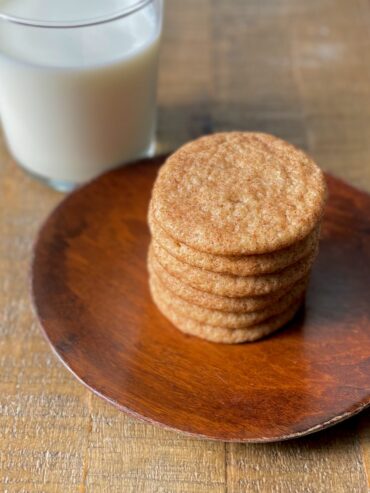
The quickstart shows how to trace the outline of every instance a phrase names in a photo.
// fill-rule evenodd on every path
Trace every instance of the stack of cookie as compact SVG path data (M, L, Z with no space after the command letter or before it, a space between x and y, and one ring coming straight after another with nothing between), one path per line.
M256 340L282 327L295 315L303 301L312 264L317 254L321 220L326 196L326 187L323 173L305 153L280 139L266 134L242 132L229 132L203 137L182 147L169 158L161 169L155 183L149 209L149 222L152 238L148 256L148 264L152 297L160 310L179 330L214 342L233 343Z

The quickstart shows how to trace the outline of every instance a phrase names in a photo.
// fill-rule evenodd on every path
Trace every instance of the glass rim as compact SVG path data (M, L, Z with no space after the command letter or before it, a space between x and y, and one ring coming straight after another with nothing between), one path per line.
M63 29L84 27L97 25L106 23L130 16L132 14L142 9L155 0L137 0L130 5L114 12L84 20L58 21L54 21L31 19L16 16L0 11L0 20L31 27L46 28L63 28Z

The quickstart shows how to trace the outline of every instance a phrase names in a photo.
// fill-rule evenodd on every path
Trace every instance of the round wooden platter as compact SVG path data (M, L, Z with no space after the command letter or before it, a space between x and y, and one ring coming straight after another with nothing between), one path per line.
M283 330L270 337L255 343L238 345L215 344L185 335L173 327L154 306L148 290L146 260L149 237L146 216L152 185L163 158L154 158L109 172L66 197L43 225L35 245L32 269L32 286L34 305L44 333L58 356L77 378L97 394L127 413L152 423L200 437L227 441L256 442L283 440L317 431L355 414L370 404L370 196L328 175L330 198L326 211L320 254L315 264L304 311Z

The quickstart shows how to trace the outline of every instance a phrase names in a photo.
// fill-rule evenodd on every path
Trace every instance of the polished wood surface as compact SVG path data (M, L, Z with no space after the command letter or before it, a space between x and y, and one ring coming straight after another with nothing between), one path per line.
M215 344L185 335L173 327L156 308L150 297L146 264L150 236L147 224L148 207L154 179L164 157L139 162L109 173L75 192L60 204L41 229L35 246L31 277L34 306L45 334L55 351L76 376L92 390L132 416L195 436L226 441L259 442L282 440L317 431L363 410L370 401L370 196L328 176L329 200L323 222L321 249L312 273L305 308L286 329L258 343L234 345Z
M0 157L0 490L36 492L152 493L291 492L366 493L370 474L370 412L366 410L355 418L315 435L277 444L238 445L195 440L128 418L84 388L59 363L42 337L30 307L28 292L28 275L32 243L39 225L63 196L38 184L15 166L5 147L0 144ZM270 131L307 149L323 168L370 192L370 70L368 60L370 40L370 7L367 0L265 0L171 0L166 2L166 21L161 59L159 91L159 135L162 151L170 150L188 139L209 131L238 128Z

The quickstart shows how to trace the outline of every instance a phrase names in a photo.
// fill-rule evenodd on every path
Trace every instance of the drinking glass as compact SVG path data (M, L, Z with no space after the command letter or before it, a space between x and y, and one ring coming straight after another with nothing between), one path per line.
M8 146L16 161L25 169L57 189L68 190L115 166L152 154L155 146L156 102L156 86L159 46L162 27L163 0L0 0L0 117Z

